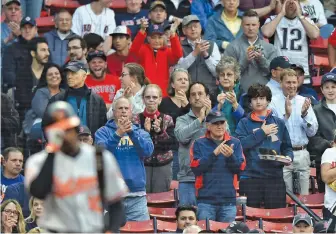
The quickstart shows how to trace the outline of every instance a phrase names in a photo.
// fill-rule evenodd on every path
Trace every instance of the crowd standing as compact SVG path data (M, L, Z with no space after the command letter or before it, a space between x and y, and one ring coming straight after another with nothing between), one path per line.
M141 221L150 219L146 197L147 193L168 192L172 180L178 180L179 206L176 211L177 232L200 232L197 221L207 219L230 223L228 230L232 232L255 232L242 223L235 222L237 193L247 197L247 206L270 209L286 207L286 190L301 195L309 195L309 179L312 154L315 162L319 192L326 192L322 218L329 220L336 210L336 29L331 33L328 40L329 67L322 76L320 90L312 88L311 82L314 71L310 62L310 41L320 38L320 33L327 25L327 17L335 14L336 6L330 1L306 0L269 0L263 1L241 0L147 0L125 0L126 10L114 13L112 0L79 0L82 5L73 12L62 8L54 14L55 29L41 34L36 22L43 6L40 0L4 0L2 9L5 18L1 25L1 152L2 156L1 185L1 229L4 233L49 231L56 232L99 232L106 228L114 232L127 221ZM297 215L293 221L293 232L313 232L313 221L308 215ZM108 226L103 225L103 210L109 214ZM266 160L271 156L282 160Z

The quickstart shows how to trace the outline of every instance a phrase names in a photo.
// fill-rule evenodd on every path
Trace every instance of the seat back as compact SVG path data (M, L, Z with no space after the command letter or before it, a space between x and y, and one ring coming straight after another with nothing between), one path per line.
M262 221L262 229L267 233L287 233L292 232L292 223L277 223L265 221Z
M152 207L148 207L148 211L150 215L152 218L155 217L159 220L168 221L172 222L176 221L176 217L175 214L176 208L166 208Z
M290 222L294 217L294 211L293 207L282 208L274 209L266 209L258 208L246 207L246 214L247 218L253 220L257 220L261 218L264 220L272 220L282 222Z
M148 220L144 221L128 221L120 230L121 233L153 233L154 231L154 227L153 220Z
M177 190L175 189L176 190L171 190L167 192L157 193L148 193L146 197L147 199L147 205L153 207L168 207L173 208L171 207L176 207L178 202L177 194Z

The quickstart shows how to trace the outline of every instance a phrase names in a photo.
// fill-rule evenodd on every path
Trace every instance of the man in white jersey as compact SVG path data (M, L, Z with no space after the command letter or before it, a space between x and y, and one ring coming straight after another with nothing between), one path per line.
M325 15L324 8L320 0L300 0L300 5L303 12L303 15L311 19L319 28L327 24L327 20Z
M289 58L291 64L295 64L303 66L305 73L305 75L309 75L308 58L308 44L307 37L311 39L315 39L319 37L319 29L312 20L303 16L298 0L286 0L280 13L276 16L272 16L266 20L265 24L261 29L264 36L269 38L274 36L274 45L277 51L278 56L285 56Z
M89 33L94 33L99 35L103 37L105 41L104 44L104 52L107 53L111 49L112 43L112 37L109 35L113 33L116 26L115 19L115 15L113 10L109 8L113 0L91 0L93 1L89 4L78 7L73 16L72 25L72 31L78 35L83 36Z
M117 232L124 221L124 213L121 199L128 191L127 187L122 177L118 166L113 155L107 151L97 150L91 145L79 142L77 137L80 121L70 104L62 101L58 101L49 105L46 112L47 120L45 131L47 136L48 142L46 149L29 157L26 163L25 176L26 174L25 186L32 196L39 198L44 200L45 211L43 216L39 220L39 226L44 229L50 232L59 232L63 233L72 232L82 233L97 232L101 232L104 230L103 203L109 214L109 224L106 228L111 231Z

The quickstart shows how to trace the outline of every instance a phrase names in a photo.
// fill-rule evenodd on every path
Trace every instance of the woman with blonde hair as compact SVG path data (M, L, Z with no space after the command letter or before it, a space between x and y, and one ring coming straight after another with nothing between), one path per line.
M20 204L15 200L11 199L4 201L1 205L1 233L24 233L26 232L25 227L25 223L24 218Z
M148 79L145 75L144 69L141 65L134 63L128 63L124 65L120 78L121 84L121 89L117 91L115 96L113 102L121 97L125 97L131 101L132 107L132 114L135 115L143 112L145 107L142 96L144 88L150 83ZM109 120L113 118L113 104L107 114L107 119Z
M145 105L144 111L135 117L133 121L134 124L139 126L150 134L154 145L154 151L151 157L145 159L146 179L146 193L152 193L165 192L169 190L172 177L172 172L171 163L173 160L173 156L172 147L175 143L174 128L174 124L171 116L159 112L158 108L162 98L162 92L160 87L155 84L150 84L145 87L143 94L143 98Z
M31 212L29 217L25 220L26 224L26 230L27 232L34 228L38 227L37 221L41 216L43 212L44 206L43 207L44 202L41 200L35 197L31 197L29 203L29 208Z

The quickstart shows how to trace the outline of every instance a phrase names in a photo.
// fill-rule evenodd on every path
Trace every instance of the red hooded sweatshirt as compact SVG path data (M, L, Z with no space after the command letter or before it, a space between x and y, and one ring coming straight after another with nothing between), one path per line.
M177 63L179 59L183 56L183 51L179 39L177 35L170 37L171 48L163 47L157 51L155 57L153 48L148 44L144 43L147 34L139 31L136 36L134 40L130 49L130 53L136 54L140 61L139 62L145 70L146 75L151 82L151 83L156 84L162 89L163 95L164 97L167 96L167 90L169 79L169 68Z

